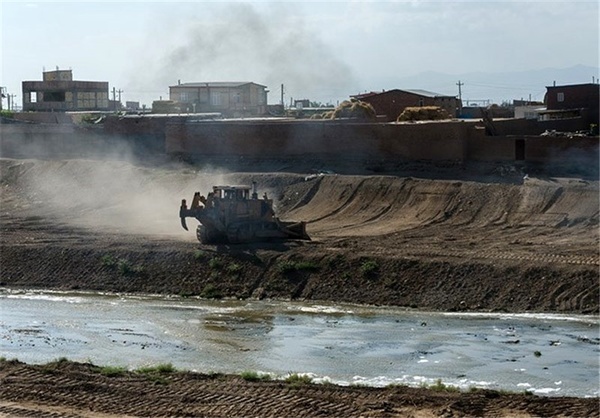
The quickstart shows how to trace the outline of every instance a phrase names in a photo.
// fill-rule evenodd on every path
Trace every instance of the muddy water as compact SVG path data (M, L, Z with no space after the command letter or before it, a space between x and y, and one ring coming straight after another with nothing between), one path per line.
M267 301L208 301L189 299L50 292L0 290L0 355L8 359L17 358L28 363L44 363L61 357L103 365L115 365L133 368L147 365L171 363L178 368L195 370L238 373L247 370L260 371L282 377L291 372L310 373L316 381L328 380L340 384L359 384L382 386L393 383L413 385L432 384L439 379L446 384L463 388L480 387L518 391L526 390L545 395L599 396L598 380L600 345L598 317L533 314L454 314L417 312L391 308Z

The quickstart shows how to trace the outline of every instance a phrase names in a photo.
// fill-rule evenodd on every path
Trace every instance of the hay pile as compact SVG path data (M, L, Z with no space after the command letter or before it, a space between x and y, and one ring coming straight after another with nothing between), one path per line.
M447 111L437 106L424 106L422 107L408 107L398 116L397 120L398 122L405 121L413 121L434 120L438 120L451 119L451 118Z
M376 114L375 110L371 104L353 99L350 101L344 101L333 111L324 113L322 119L354 119L370 121L376 120Z

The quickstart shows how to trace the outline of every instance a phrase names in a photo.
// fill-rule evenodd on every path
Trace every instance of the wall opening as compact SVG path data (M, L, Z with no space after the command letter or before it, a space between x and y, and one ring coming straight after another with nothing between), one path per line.
M525 140L523 139L517 139L515 142L515 157L516 161L524 161L525 159Z

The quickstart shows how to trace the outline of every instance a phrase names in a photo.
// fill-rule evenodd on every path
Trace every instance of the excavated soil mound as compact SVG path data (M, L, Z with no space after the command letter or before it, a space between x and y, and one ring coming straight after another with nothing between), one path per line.
M199 170L191 166L169 167L138 166L122 161L67 160L55 161L1 159L0 164L2 242L0 248L2 263L1 285L10 286L202 295L209 288L219 290L212 296L296 298L397 305L440 310L468 310L546 311L598 313L598 286L598 182L574 178L520 177L509 181L503 176L487 176L486 182L470 180L437 180L399 176L365 176L316 173L228 173L214 169ZM179 226L178 211L180 200L218 184L249 184L253 181L275 201L281 219L304 220L313 241L221 246L203 246ZM226 269L229 264L238 264L244 268Z

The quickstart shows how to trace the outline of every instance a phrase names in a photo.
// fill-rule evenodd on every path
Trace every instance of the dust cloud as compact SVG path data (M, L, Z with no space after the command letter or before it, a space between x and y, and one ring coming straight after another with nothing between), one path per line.
M216 5L202 10L202 14L183 17L177 13L177 21L169 24L158 23L152 27L146 54L141 51L136 64L137 71L131 77L130 83L135 91L151 85L164 89L179 82L240 81L251 81L265 85L271 90L269 102L278 103L280 99L280 85L284 84L285 98L307 99L324 102L345 96L355 83L355 77L349 66L340 58L340 54L322 40L318 34L308 28L306 23L291 5L272 5L267 11L259 11L251 4L237 3Z
M181 199L191 200L196 190L206 194L214 185L232 181L227 173L207 170L197 171L187 168L147 168L135 165L128 161L68 160L54 161L30 160L4 160L2 162L2 180L3 186L2 203L4 207L15 204L20 205L22 215L47 218L53 222L97 230L104 233L153 235L186 240L195 240L195 234L182 230L178 215ZM189 222L190 230L196 226L193 222ZM17 200L11 194L18 194Z

